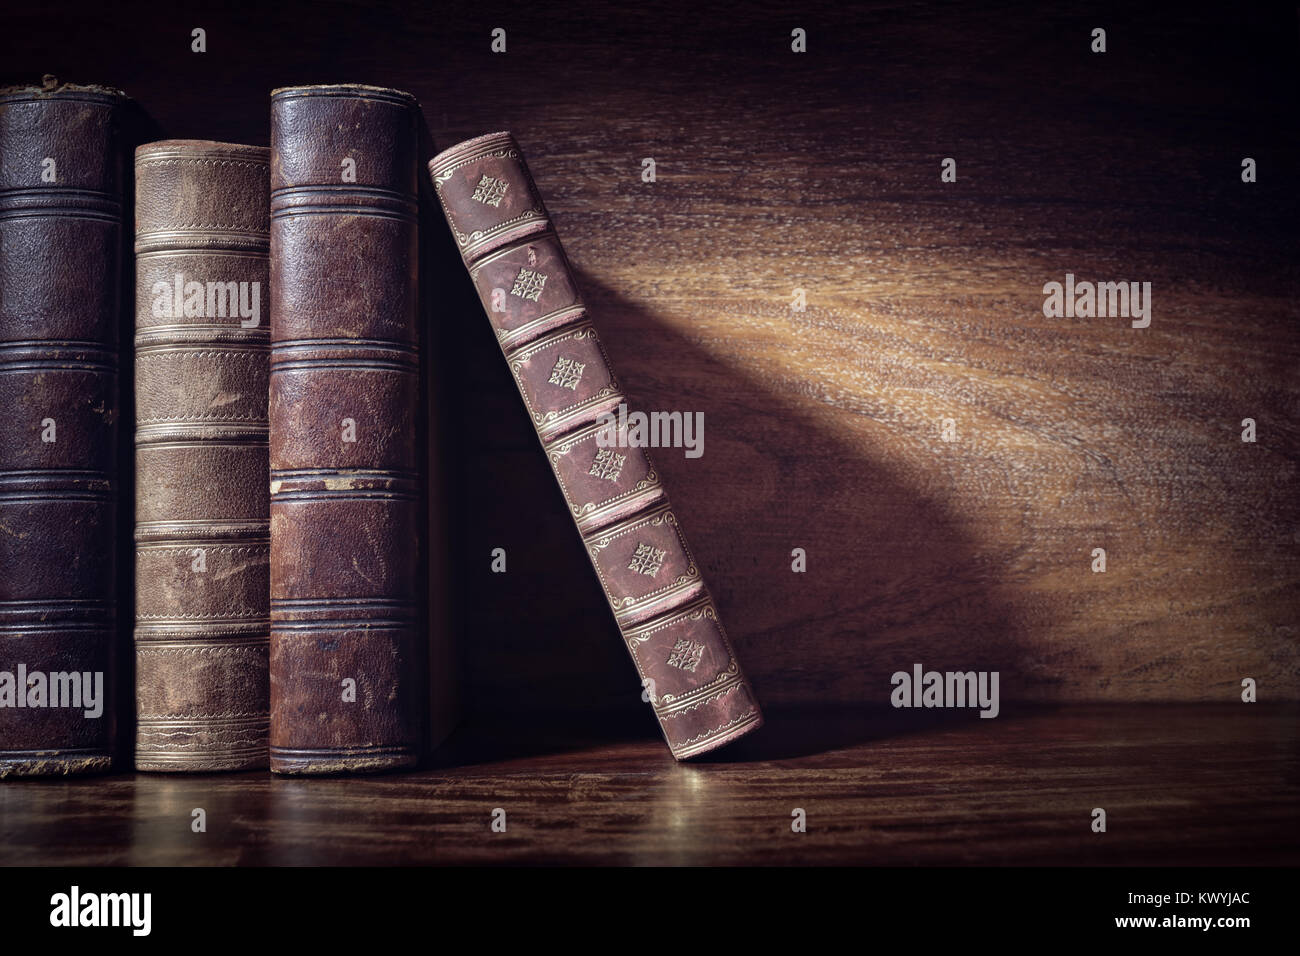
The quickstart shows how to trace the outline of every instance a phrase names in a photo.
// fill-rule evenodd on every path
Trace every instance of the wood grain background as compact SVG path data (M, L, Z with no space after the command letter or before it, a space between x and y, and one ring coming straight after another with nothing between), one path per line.
M194 4L153 9L72 3L7 11L0 56L10 81L46 74L123 87L153 116L158 135L268 143L268 91L290 83L369 82L416 93L438 148L487 131L510 128L524 147L621 377L642 408L704 412L706 453L696 461L668 449L655 455L754 686L766 706L886 704L891 672L912 666L1000 670L1003 701L1236 701L1242 677L1256 678L1262 700L1300 699L1297 431L1300 391L1297 291L1297 22L1294 11L1225 4L1151 13L1065 3L1051 8L750 3L728 9L672 1L582 16L544 7L282 3L245 11ZM447 246L431 294L448 522L448 574L438 580L456 626L467 712L642 708L636 678L466 277ZM1086 280L1151 282L1152 326L1136 331L1125 318L1044 319L1042 285L1072 272ZM507 548L509 573L489 573L491 548ZM1089 52L1092 27L1108 29L1108 53ZM491 54L489 32L507 28L508 53ZM190 53L192 27L207 29L208 53ZM808 53L790 52L792 28L808 30ZM1244 156L1258 161L1258 183L1240 182ZM958 182L940 183L942 158L956 159ZM1094 547L1107 549L1107 573L1090 572ZM642 158L656 159L658 182L641 182ZM807 549L807 573L791 573L794 547ZM1257 421L1257 443L1239 440L1244 417ZM941 419L955 419L958 441L940 441ZM806 289L807 311L791 311L793 288Z

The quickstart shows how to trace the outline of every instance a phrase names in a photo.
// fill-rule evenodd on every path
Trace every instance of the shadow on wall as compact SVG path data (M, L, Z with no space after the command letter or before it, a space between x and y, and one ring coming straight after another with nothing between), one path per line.
M1002 691L1034 686L1036 700L1051 700L1054 677L1035 671L1020 638L1018 617L1003 581L1010 575L1009 557L972 539L963 520L929 489L913 487L886 458L808 415L806 400L719 359L656 319L652 312L580 272L583 293L632 399L644 408L703 412L705 424L704 456L688 461L679 449L661 449L655 456L748 675L768 715L768 728L749 743L720 752L761 756L819 752L851 743L978 717L973 710L892 710L890 675L920 662L926 670L999 671ZM783 709L818 713L816 740L786 741L777 726ZM847 716L849 709L886 709L866 723ZM806 572L792 571L794 548L807 552Z
M653 313L579 270L578 283L634 408L703 412L705 424L704 456L689 461L678 448L652 452L746 671L767 714L769 726L746 746L724 750L753 757L822 751L942 719L978 719L973 710L908 712L866 725L844 720L847 708L889 708L892 674L920 662L927 670L999 670L1003 691L1034 685L1037 700L1051 699L1050 678L1034 673L1023 652L1013 608L1003 587L1006 560L971 538L943 500L906 483L887 461L815 421L778 387L720 361L658 320ZM444 226L435 252L437 301L431 333L436 374L441 377L443 456L448 468L450 575L441 583L455 605L464 717L481 722L526 712L552 730L515 739L505 731L473 752L477 760L566 748L560 741L593 736L659 737L633 667L468 277ZM782 709L825 712L818 739L783 740L778 726ZM499 547L506 555L506 573L491 572L492 553ZM792 571L793 548L806 549L807 571Z

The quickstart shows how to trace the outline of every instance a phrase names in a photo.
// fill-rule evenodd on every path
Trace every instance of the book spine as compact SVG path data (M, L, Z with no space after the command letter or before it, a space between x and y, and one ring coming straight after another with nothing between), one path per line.
M422 672L419 554L423 488L416 418L419 403L417 197L418 104L406 93L363 86L290 87L272 93L270 458L271 462L271 770L283 773L369 772L413 765L418 760Z
M47 88L0 92L0 406L6 410L6 438L0 445L0 776L80 773L107 770L112 764L115 729L114 657L117 646L115 532L117 521L118 350L123 236L122 117L125 98L113 91L50 84Z
M205 141L162 141L136 150L136 332L135 336L136 554L136 768L151 771L227 771L267 766L269 606L268 384L269 368L269 149Z
M680 760L710 751L761 726L761 713L657 473L641 447L611 440L604 416L628 402L580 296L574 276L517 142L506 132L468 140L438 154L428 168L447 221L532 420L673 755Z

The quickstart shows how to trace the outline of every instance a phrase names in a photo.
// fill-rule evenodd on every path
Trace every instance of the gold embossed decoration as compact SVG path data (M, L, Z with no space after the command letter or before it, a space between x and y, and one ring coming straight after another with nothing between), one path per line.
M700 664L705 649L704 645L682 638L677 640L666 663L670 665L693 673Z
M639 542L637 547L628 566L628 570L654 577L658 573L666 557L666 551Z
M626 456L618 454L610 449L598 449L588 474L600 478L613 482L617 482L626 461Z
M527 300L538 301L545 285L548 276L532 269L521 268L514 281L510 294Z
M581 379L586 364L561 356L557 360L548 380L549 383L576 391Z
M508 182L484 174L479 181L472 195L472 199L485 205L489 205L495 208L499 207L509 187Z

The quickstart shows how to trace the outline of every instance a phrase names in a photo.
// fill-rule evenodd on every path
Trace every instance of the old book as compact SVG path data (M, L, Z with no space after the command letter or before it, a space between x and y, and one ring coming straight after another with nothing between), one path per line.
M5 409L5 438L0 444L0 775L68 774L109 769L113 754L115 721L114 655L117 643L115 533L117 514L118 357L124 202L122 120L126 100L115 90L67 85L48 77L45 86L0 91L0 406Z
M417 436L419 389L417 281L417 102L404 92L361 86L315 86L281 89L272 93L270 466L271 470L271 769L283 773L364 772L411 766L419 757L423 665L420 538L424 520L421 452Z
M584 305L565 254L517 143L508 133L494 133L463 142L437 155L428 165L435 191L594 567L672 753L680 760L712 750L761 726L762 716L656 471L643 450L603 423L627 401Z
M269 362L269 149L216 142L176 140L148 144L136 150L136 331L135 335L136 555L135 643L137 708L135 766L151 771L217 771L266 767L269 718L269 519L267 421Z

